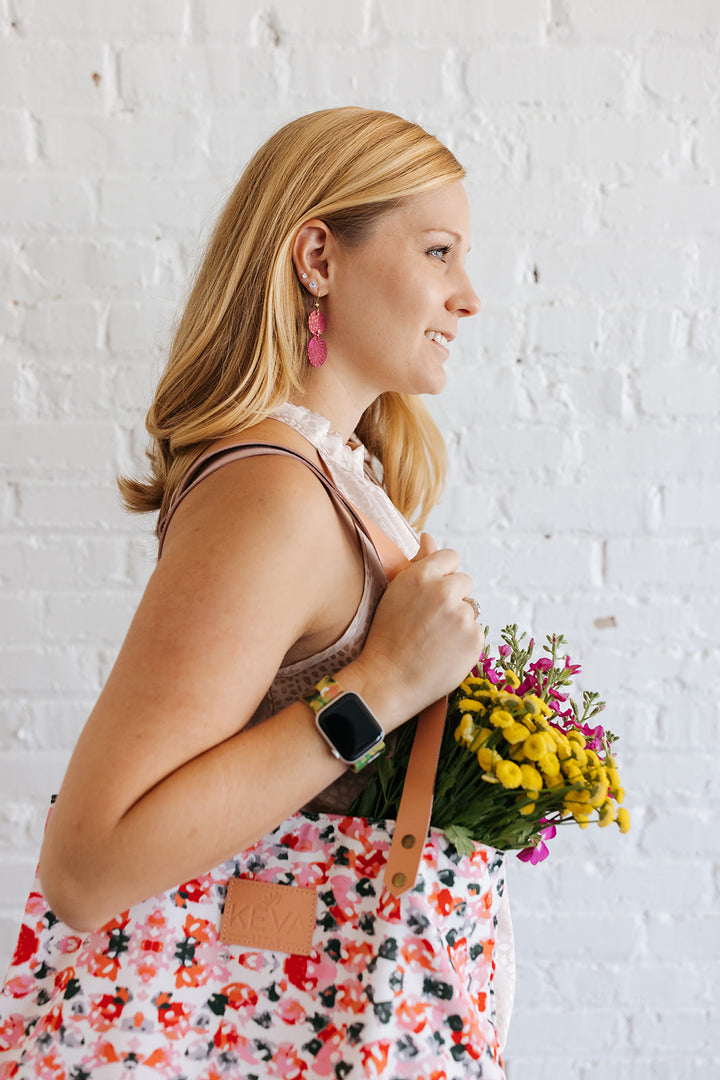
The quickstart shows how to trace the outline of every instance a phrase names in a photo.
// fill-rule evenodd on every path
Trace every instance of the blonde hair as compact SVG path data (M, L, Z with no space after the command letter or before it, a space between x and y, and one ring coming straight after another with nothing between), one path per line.
M409 197L461 179L465 172L448 149L417 125L388 112L346 107L311 113L284 126L259 149L246 168L220 216L175 333L168 360L145 423L152 440L150 451L151 475L145 482L122 476L118 481L126 508L138 512L165 511L182 476L201 452L216 440L254 425L303 388L306 359L308 297L297 278L292 258L292 243L304 221L320 217L341 241L351 246L361 243L377 219ZM364 412L356 432L381 466L383 486L402 513L421 525L440 496L445 476L445 445L421 399L388 391Z

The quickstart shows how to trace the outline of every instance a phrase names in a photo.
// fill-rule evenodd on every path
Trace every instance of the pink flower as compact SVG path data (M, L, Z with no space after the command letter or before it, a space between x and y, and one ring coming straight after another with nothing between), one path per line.
M498 647L498 651L499 655L504 658L508 657L511 653L511 648L508 644L504 644Z
M547 671L551 669L553 665L552 661L550 657L543 657L536 661L530 665L530 670L535 671Z
M548 857L549 853L549 849L544 841L555 837L557 830L554 825L549 825L541 831L539 840L537 844L522 850L517 854L517 858L524 862L529 862L534 866Z

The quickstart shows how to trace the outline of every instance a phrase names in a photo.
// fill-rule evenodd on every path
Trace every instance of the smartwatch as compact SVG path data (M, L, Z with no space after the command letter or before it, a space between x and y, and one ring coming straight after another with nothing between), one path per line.
M316 727L325 740L334 756L358 772L385 750L383 728L364 701L357 693L344 690L340 684L331 677L327 676L318 682L314 688L300 697L316 714Z

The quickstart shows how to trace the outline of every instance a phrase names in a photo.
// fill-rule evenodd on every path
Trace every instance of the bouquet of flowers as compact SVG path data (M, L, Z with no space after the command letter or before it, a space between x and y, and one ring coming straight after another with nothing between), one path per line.
M503 642L495 659L484 652L474 670L450 696L436 779L431 824L443 830L461 855L471 853L473 841L504 849L520 849L519 858L536 864L549 854L545 841L553 837L559 824L575 823L584 829L593 821L603 828L614 822L624 834L630 827L629 813L622 805L624 794L611 748L617 737L599 725L590 726L604 706L596 692L584 691L581 708L568 696L573 677L581 670L563 651L564 636L549 634L543 647L545 655L533 661L534 640L523 646L525 637L513 623L500 632ZM387 754L379 759L376 772L350 812L369 818L393 818L397 815L416 724L406 724Z

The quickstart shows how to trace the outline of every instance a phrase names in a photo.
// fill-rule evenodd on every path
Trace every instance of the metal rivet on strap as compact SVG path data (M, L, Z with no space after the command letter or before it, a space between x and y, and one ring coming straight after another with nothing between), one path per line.
M392 885L397 888L402 888L405 884L407 879L405 874L401 872L393 874L392 881Z
M401 842L403 848L409 849L415 846L416 840L415 836L408 833L402 837Z

